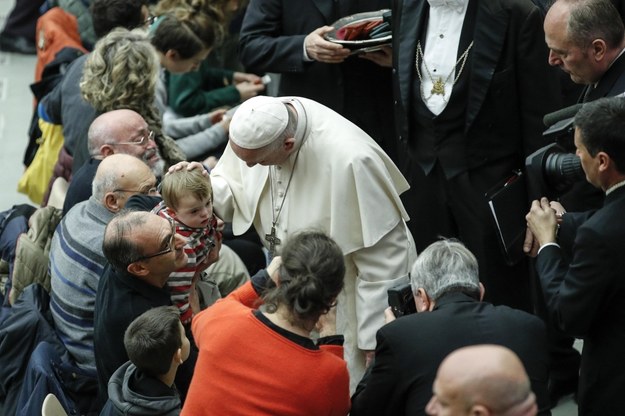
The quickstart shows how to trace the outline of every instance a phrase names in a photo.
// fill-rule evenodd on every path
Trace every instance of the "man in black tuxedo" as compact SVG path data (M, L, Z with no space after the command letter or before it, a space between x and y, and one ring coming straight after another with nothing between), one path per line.
M438 366L449 353L464 346L480 344L493 344L505 346L517 354L528 372L541 412L548 414L547 386L548 364L545 326L540 319L525 312L480 301L484 293L484 288L479 281L477 259L464 245L455 241L443 240L432 244L418 256L411 274L411 282L417 313L394 320L381 328L377 334L377 344L374 362L359 385L352 399L351 416L378 415L423 415L432 393L432 386ZM387 309L387 320L393 320L391 311Z
M548 52L544 43L541 11L528 0L395 0L393 6L393 38L392 57L396 128L400 142L411 157L404 167L412 189L402 197L411 219L409 225L419 251L441 236L458 237L477 256L481 279L489 289L486 295L489 301L531 311L528 269L526 261L507 267L500 249L485 193L511 176L513 170L522 168L526 156L544 145L542 116L559 108L558 74L547 63ZM366 55L380 64L388 63L389 49L385 61L381 52ZM518 216L524 216L520 206Z
M565 213L560 205L550 203L546 198L534 202L526 218L538 250L536 267L546 302L550 320L566 333L584 339L578 394L579 412L584 415L601 415L622 414L625 404L625 361L621 358L625 343L625 307L622 300L625 295L625 258L621 250L625 243L625 223L622 219L625 208L625 107L625 99L621 97L604 98L585 104L575 117L575 144L588 182L606 193L604 205L600 210L583 213ZM561 215L558 233L557 213ZM570 263L564 260L572 257Z

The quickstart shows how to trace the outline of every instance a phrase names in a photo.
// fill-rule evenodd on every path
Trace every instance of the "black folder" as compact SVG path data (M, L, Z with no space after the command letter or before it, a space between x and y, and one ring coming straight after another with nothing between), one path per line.
M486 195L493 222L496 229L502 253L508 265L514 265L524 258L523 245L525 237L526 227L525 215L527 214L528 208L527 190L525 182L525 177L521 171L517 171L512 175L492 188Z

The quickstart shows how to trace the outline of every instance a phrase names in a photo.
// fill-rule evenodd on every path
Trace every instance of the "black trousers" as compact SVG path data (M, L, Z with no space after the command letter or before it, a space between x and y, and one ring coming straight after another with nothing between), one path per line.
M35 35L37 19L39 18L40 14L39 9L45 2L45 0L16 0L16 4L8 16L4 27L2 33L7 35L26 38L35 44Z
M525 259L511 267L506 264L500 248L494 223L491 217L485 193L503 179L510 176L517 164L515 160L506 159L464 172L451 178L447 178L439 162L427 176L416 162L403 164L405 174L411 185L411 189L402 195L402 199L411 219L408 224L415 240L418 252L442 237L459 239L475 255L478 261L481 281L485 287L485 300L490 302L528 311L533 311L531 295L528 263ZM527 208L524 212L529 211L529 202Z

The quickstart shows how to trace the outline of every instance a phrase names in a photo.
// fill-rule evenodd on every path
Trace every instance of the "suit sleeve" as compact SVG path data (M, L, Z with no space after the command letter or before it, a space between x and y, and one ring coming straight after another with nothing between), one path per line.
M283 34L283 21L289 17L284 15L282 0L252 0L249 5L243 21L240 36L240 57L241 61L248 71L260 73L267 72L303 72L306 66L303 55L303 48L304 40L307 34L300 34L287 36Z
M556 246L545 247L538 256L536 265L550 317L565 333L578 337L584 337L589 331L606 302L602 300L610 299L612 290L610 283L615 279L614 273L620 272L614 260L619 258L605 239L594 230L585 226L579 228L573 249L573 259L568 269L563 259L563 254L560 248Z
M399 400L392 400L393 396L396 392L396 383L399 378L398 370L402 364L402 360L397 356L392 347L392 343L384 336L384 331L380 330L377 334L377 346L375 354L375 361L365 374L352 397L352 408L350 414L352 416L363 416L400 415L404 414L404 409L399 407L403 403Z

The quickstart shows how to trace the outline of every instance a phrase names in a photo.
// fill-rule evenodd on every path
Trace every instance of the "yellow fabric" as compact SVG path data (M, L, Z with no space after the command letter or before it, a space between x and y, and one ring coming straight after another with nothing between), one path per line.
M38 124L43 135L38 139L39 147L31 163L22 176L18 184L18 192L25 194L35 203L40 205L47 190L53 171L53 169L58 159L58 155L64 142L62 125L54 124L47 122L40 118Z

